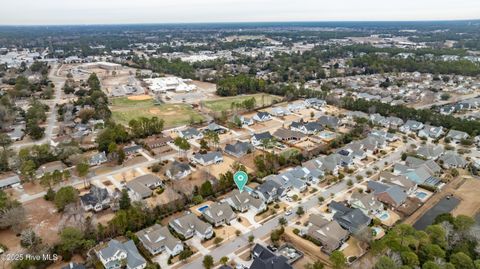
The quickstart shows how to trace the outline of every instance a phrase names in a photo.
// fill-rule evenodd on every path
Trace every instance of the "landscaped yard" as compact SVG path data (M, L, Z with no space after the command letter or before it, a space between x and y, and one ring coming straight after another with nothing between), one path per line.
M266 94L254 94L252 95L245 95L230 97L224 97L220 99L206 101L202 103L204 107L217 112L231 110L231 103L240 103L255 96L256 102L256 106L259 107L266 105L271 105L275 101L280 101L282 97Z
M127 124L130 120L139 118L140 117L146 117L150 118L155 116L165 121L165 127L174 127L190 123L192 117L196 122L204 119L202 115L193 110L189 104L163 104L159 105L155 104L153 100L131 100L123 97L121 98L117 98L111 99L111 104L110 108L112 112L113 119L118 123Z

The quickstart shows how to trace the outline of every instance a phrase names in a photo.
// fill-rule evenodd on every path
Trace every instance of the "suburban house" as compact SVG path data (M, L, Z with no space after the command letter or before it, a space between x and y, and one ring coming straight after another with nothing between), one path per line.
M25 135L25 130L24 132L25 126L23 125L16 125L11 132L7 133L7 134L12 141L19 141L23 139Z
M253 120L259 122L263 122L267 121L272 120L272 115L270 113L266 112L259 112L253 116Z
M271 114L278 117L281 117L292 114L290 113L292 112L288 109L284 107L275 107L271 109Z
M379 178L381 182L384 182L391 185L396 185L404 189L407 195L412 195L416 192L418 185L414 182L408 179L406 176L402 175L395 175L391 173L386 171L383 171L379 173Z
M454 168L463 168L467 165L467 161L461 156L454 152L449 151L439 158L439 161L443 167L447 169Z
M303 134L312 135L322 131L324 128L317 122L292 122L290 126L290 129L293 131L297 131L303 133Z
M345 114L346 117L345 118L350 121L357 119L369 119L369 115L366 113L359 111L347 111Z
M253 197L245 191L241 192L239 190L235 189L227 195L224 201L228 203L231 207L237 211L241 212L245 212L250 210L256 215L266 210L266 205L264 201L258 198Z
M21 181L18 175L11 175L0 179L0 190L5 189L12 187L20 186Z
M317 170L324 174L329 173L333 173L331 174L337 175L340 168L343 167L348 167L353 165L353 160L351 156L343 155L336 153L325 156L321 156L315 159L310 160L302 164L305 167L310 170Z
M250 126L254 124L254 120L251 118L249 118L242 116L239 117L241 124L242 122L242 125Z
M63 172L66 167L65 166L61 161L53 161L55 162L51 162L41 165L36 171L36 178L40 178L44 175L48 173L52 173L56 171Z
M108 244L106 247L99 250L96 253L99 259L103 265L106 269L118 269L122 268L133 269L142 269L146 267L147 263L146 261L139 252L132 239L124 243L123 243L113 239L108 242Z
M411 120L407 120L404 125L402 125L399 129L401 132L406 133L415 133L420 130L423 129L424 125L423 123L417 121Z
M298 112L303 109L305 109L305 104L302 102L298 102L294 103L290 103L287 105L287 109L292 112Z
M107 189L105 188L98 187L94 185L92 185L88 193L79 197L83 208L86 212L92 210L96 212L102 211L104 209L108 208L110 205L111 200Z
M288 191L294 189L299 192L303 192L306 191L307 187L306 181L296 177L296 176L289 172L285 172L278 175L271 175L265 178L267 180L271 180L277 182L280 186L281 184L282 188Z
M175 232L183 237L183 238L188 239L195 235L199 237L199 238L203 240L210 239L213 235L213 229L211 225L201 220L195 215L191 213L187 213L187 214L181 217L174 219L170 220L169 225Z
M341 203L333 201L328 205L329 210L334 214L333 219L339 223L341 227L347 230L351 233L355 233L362 230L369 225L372 219L362 212L364 211L357 208L350 208Z
M461 142L461 140L467 139L470 137L466 132L454 130L452 129L447 133L446 138L447 138L451 139L454 143L458 143L457 144Z
M202 131L207 132L214 132L219 134L223 134L227 132L228 130L228 129L213 122L212 122Z
M152 255L156 255L164 251L166 251L169 256L175 256L179 254L183 249L183 243L172 235L167 227L163 227L159 224L155 224L155 225L137 232L136 235L142 244Z
M397 129L404 124L404 121L402 119L397 117L390 116L386 118L386 122L388 126L386 127Z
M387 185L387 184L375 181L368 181L367 186L368 190L372 192L379 201L394 208L396 208L404 204L407 198L407 195L404 189L397 185Z
M425 161L414 157L409 156L405 161L405 165L398 163L394 165L393 175L403 175L409 180L413 182L418 185L428 185L436 187L440 186L442 184L441 180L436 177L442 170L440 166L432 160Z
M418 136L420 137L436 139L440 138L441 134L442 136L444 132L443 130L443 127L438 127L429 125L425 125L423 129L418 132Z
M230 221L234 220L236 216L229 204L225 203L218 203L218 202L212 204L202 212L202 216L210 223L215 227L217 227L226 224L230 224Z
M304 133L283 128L278 128L273 134L273 135L277 140L285 142L294 141L299 141L306 137L306 136Z
M124 147L123 150L126 156L131 156L137 154L142 148L142 146L138 145L132 145L130 146Z
M102 152L95 154L89 158L88 162L90 166L94 166L102 164L107 162L108 160L105 152Z
M181 138L190 139L201 139L203 138L203 134L196 129L194 128L188 128L185 130L179 131L179 133L178 133Z
M283 186L275 181L271 180L265 180L263 183L256 187L255 192L254 190L254 195L264 201L268 204L279 198L284 196L286 193L286 191Z
M305 107L310 108L314 108L318 110L319 110L324 106L327 104L325 100L323 100L316 98L308 98L310 99L306 99L304 102Z
M389 142L393 142L399 139L400 138L396 135L392 133L387 132L382 130L374 129L376 130L372 130L370 134L368 135L382 138L385 140Z
M322 116L317 119L317 122L322 126L328 127L332 129L336 129L339 125L340 124L340 120L336 117L332 116Z
M262 141L265 141L273 139L273 137L268 131L266 132L255 134L252 136L251 141L254 146L260 146L262 145Z
M355 191L351 196L349 202L352 208L357 208L361 210L364 214L369 215L374 215L384 211L384 205L376 199L376 198L373 193L361 193L357 191Z
M425 145L421 146L417 149L416 154L424 158L429 159L435 160L439 158L444 152L444 150L443 146L439 145L436 146L432 145Z
M186 163L179 162L175 160L176 161L171 162L166 169L165 174L168 178L174 180L178 180L183 178L191 174L192 172L191 167Z
M143 142L146 147L150 149L153 149L163 147L168 145L168 143L173 141L173 139L169 136L158 135L154 135L146 138L145 138Z
M152 194L154 189L158 188L163 186L163 182L158 176L151 174L147 174L138 177L126 183L126 186L129 192L130 197L135 201L139 201L146 198L150 197Z
M217 164L218 163L223 162L223 157L221 152L216 151L214 152L208 152L204 154L200 153L197 153L192 156L192 161L201 165L206 166L213 164Z
M224 151L229 154L238 158L240 158L247 154L252 152L254 148L249 142L246 142L238 141L234 144L226 144Z
M349 237L349 232L341 227L335 220L331 221L324 219L322 215L318 214L313 214L309 216L309 224L308 229L306 234L312 238L318 241L322 244L322 249L325 253L329 254L335 250L339 249L342 245Z
M323 172L317 169L310 169L306 167L298 166L294 168L287 171L298 179L306 182L315 184L319 182L324 176Z
M252 250L252 255L253 261L249 269L293 269L293 267L288 263L288 259L281 255L277 255L265 247L257 243Z

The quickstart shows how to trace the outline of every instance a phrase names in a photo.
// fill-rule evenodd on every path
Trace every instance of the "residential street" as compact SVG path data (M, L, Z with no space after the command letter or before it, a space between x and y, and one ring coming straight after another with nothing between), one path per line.
M262 238L270 234L278 225L278 221L281 217L285 217L288 221L293 221L296 217L295 213L289 216L286 216L282 213L267 221L257 228L236 238L232 241L223 244L217 248L213 249L210 254L217 262L222 256L227 256L239 249L248 246L248 238L251 234L257 239ZM355 188L360 184L368 180L368 176L366 174L367 169L363 169L346 178L342 181L321 192L321 194L325 199L324 203L328 203L333 200L334 197L344 194L350 190ZM385 166L386 161L389 165L400 160L402 152L406 150L406 148L414 140L409 140L406 144L384 158L378 160L370 165L371 167L378 166L380 172ZM318 195L313 195L291 210L295 212L300 205L306 211L318 205ZM184 269L195 269L202 268L202 264L203 256L202 256L183 266ZM363 181L355 184L350 188L348 188L348 177L353 179L358 175L364 176ZM335 194L333 198L329 195Z

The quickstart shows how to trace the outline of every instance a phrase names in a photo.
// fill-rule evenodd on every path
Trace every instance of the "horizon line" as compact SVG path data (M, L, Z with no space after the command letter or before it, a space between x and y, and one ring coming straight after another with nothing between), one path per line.
M120 23L112 22L114 23L92 23L52 24L0 24L0 27L51 27L74 26L122 26L145 25L191 25L214 24L258 24L265 23L263 24L282 23L399 23L436 22L467 22L476 21L480 22L480 18L473 19L427 19L405 20L324 20L326 21L318 20L310 20L300 21L296 20L276 21L217 21L203 22L199 21L195 22L142 22Z

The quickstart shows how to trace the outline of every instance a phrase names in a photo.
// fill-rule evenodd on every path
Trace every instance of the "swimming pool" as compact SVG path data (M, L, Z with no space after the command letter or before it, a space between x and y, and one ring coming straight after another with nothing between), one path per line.
M204 205L204 206L198 208L197 210L201 213L203 213L209 206L208 205Z
M372 227L373 236L377 236L379 234L383 231L383 229L379 227Z
M424 199L427 195L427 193L423 192L417 192L415 195L420 199Z
M379 216L379 219L383 220L387 220L389 217L389 213L387 212L385 212Z

